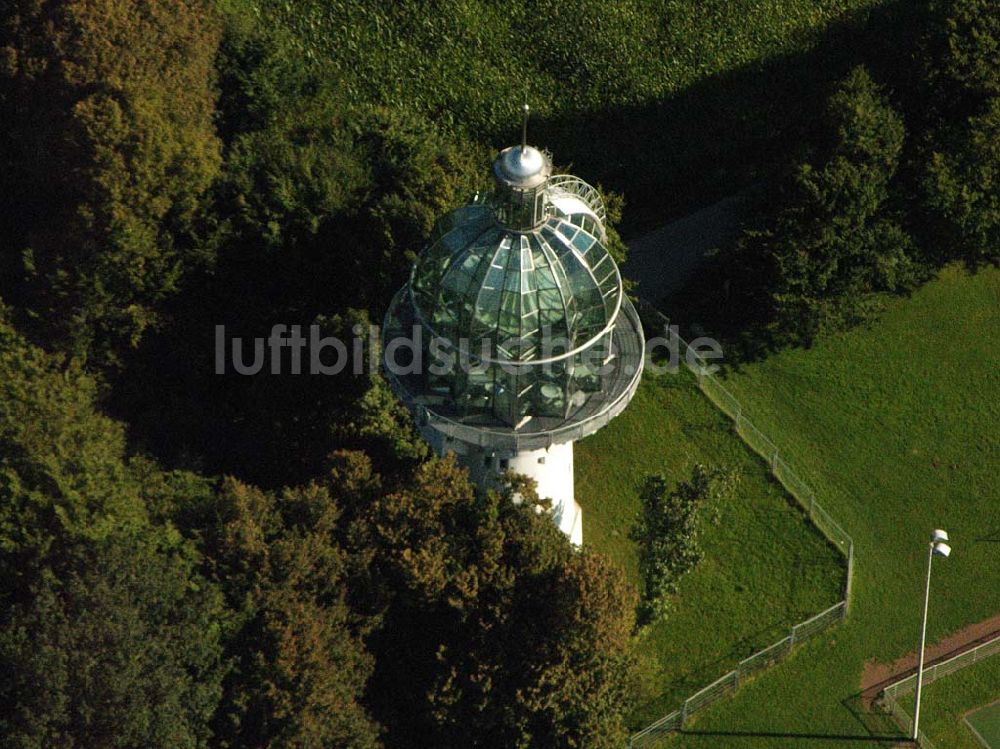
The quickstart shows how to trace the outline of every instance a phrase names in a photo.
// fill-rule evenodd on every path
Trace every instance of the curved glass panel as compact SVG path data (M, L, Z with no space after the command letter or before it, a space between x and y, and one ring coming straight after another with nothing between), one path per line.
M589 402L610 393L615 375L605 365L613 358L616 323L622 309L623 291L618 268L604 246L603 205L596 190L576 179L554 179L537 190L542 209L537 225L518 231L501 224L494 205L477 202L446 214L436 223L431 242L413 268L409 286L386 319L393 329L405 332L412 325L423 326L425 362L440 361L430 340L436 336L437 351L453 358L452 367L418 375L412 394L435 413L448 413L469 425L500 423L519 431L528 422L562 423L587 410Z
M491 359L523 363L560 356L587 343L608 327L620 304L622 289L617 267L595 234L562 218L551 217L531 232L511 232L498 224L486 206L470 206L448 214L439 222L434 241L417 262L411 278L412 299L422 321L454 347L470 346Z

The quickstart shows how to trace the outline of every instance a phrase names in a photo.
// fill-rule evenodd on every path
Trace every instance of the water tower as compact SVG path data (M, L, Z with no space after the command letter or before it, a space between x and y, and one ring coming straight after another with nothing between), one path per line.
M555 521L576 545L582 542L582 510L574 499L573 442L597 431L625 409L639 384L644 358L644 339L638 315L624 293L618 266L606 250L605 207L597 190L570 175L553 175L549 155L523 143L501 151L493 165L494 190L439 218L429 244L415 263L408 283L395 295L385 318L383 336L387 372L394 389L411 410L423 434L439 455L453 451L478 485L488 488L506 469L529 476L537 481L539 496L552 499ZM416 355L406 362L401 351ZM405 347L392 341L414 341Z

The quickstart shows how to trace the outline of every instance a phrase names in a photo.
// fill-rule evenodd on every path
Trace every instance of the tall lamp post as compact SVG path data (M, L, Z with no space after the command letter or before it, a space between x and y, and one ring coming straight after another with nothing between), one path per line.
M947 532L937 528L932 534L929 544L928 560L919 655L919 662L917 674L915 705L912 740L917 741L919 733L919 723L926 636L928 613L932 560L935 555L947 558L951 552L951 547L947 544L948 538Z

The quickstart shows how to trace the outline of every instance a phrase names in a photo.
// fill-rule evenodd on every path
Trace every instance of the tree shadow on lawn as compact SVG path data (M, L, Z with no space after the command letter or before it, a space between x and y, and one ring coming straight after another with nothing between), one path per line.
M851 13L831 26L806 51L780 55L704 79L653 106L589 114L576 128L595 130L584 146L568 138L563 157L587 166L580 173L605 176L604 186L625 192L627 202L621 232L633 237L754 186L764 185L794 162L801 161L821 136L827 97L835 83L856 65L866 64L877 80L891 89L894 103L907 114L920 109L919 69L902 50L912 49L925 21L921 4L896 1ZM678 326L686 339L710 333L726 345L725 367L739 371L740 364L761 360L787 345L768 329L768 300L737 292L751 284L741 271L733 275L723 257L717 256L701 264L680 287L665 297L644 289L642 293ZM743 228L753 227L753 217L767 213L767 188L755 191L744 211ZM602 143L614 143L615 165L608 156L587 154L587 148L603 152ZM607 131L634 135L627 139L602 134ZM674 260L666 247L664 263Z
M911 41L920 24L921 12L909 0L894 0L845 13L843 18L819 30L801 30L799 39L787 41L801 51L780 53L708 76L661 99L638 105L610 107L589 111L570 111L532 118L532 139L552 150L557 163L606 188L626 195L626 207L621 229L624 236L634 236L662 225L666 220L684 216L749 187L787 161L795 148L816 131L831 86L857 64L869 65L877 79L904 80L912 77L908 56L899 54ZM501 122L484 136L497 143L509 141L515 132L511 122Z
M851 735L812 733L771 732L759 731L701 731L688 729L679 732L687 736L723 737L752 739L767 738L777 738L791 740L801 740L805 741L814 740L847 742L884 743L891 745L910 742L900 735Z
M743 739L747 740L772 738L800 742L818 741L852 743L876 743L894 746L913 743L901 733L889 715L872 708L866 708L862 699L862 694L858 692L840 702L855 719L865 733L851 734L843 734L812 732L741 730L682 729L679 733L692 737Z
M878 55L876 50L896 48L900 25L884 21L893 14L881 8L857 13L817 33L803 52L780 55L707 78L664 99L641 106L574 112L532 119L532 139L552 149L560 165L570 165L587 180L626 194L628 202L622 232L637 232L693 210L752 184L789 158L789 143L796 143L813 130L828 87L854 65ZM264 269L251 262L245 281L247 319L230 309L214 309L211 299L239 296L231 292L221 296L212 283L188 285L171 307L195 312L175 315L177 321L135 353L129 381L114 384L106 405L130 424L130 440L167 466L233 474L266 486L301 482L315 475L316 464L307 451L321 441L328 425L315 416L315 399L327 397L329 389L310 382L319 393L303 395L304 379L220 377L213 374L214 325L231 322L233 330L257 330L250 322L310 322L317 312L332 314L357 305L351 285L331 283L329 269L312 261L294 262L295 251L285 248L274 258L251 246L246 257L269 257ZM228 267L218 269L213 281L226 290L240 282L239 270ZM507 146L514 134L510 122L501 123L483 138ZM334 215L329 221L331 238L350 235ZM387 299L371 302L372 320L379 320ZM298 437L300 422L308 423L320 437ZM336 270L340 257L330 252L327 262ZM257 302L269 310L268 316L252 312ZM906 7L897 0L884 8Z
M788 626L781 620L767 624L735 641L725 652L718 653L716 657L706 659L695 664L688 670L669 681L663 683L660 698L648 701L645 706L656 705L662 698L663 693L678 695L675 706L679 706L684 700L731 671L743 660L775 643L787 634Z

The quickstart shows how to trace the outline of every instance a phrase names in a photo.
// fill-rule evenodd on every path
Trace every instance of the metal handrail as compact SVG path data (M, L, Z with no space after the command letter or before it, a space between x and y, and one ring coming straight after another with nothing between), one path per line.
M606 208L603 198L598 190L578 177L570 175L556 175L549 178L546 186L549 193L571 195L581 198L592 210L603 226L606 222Z

